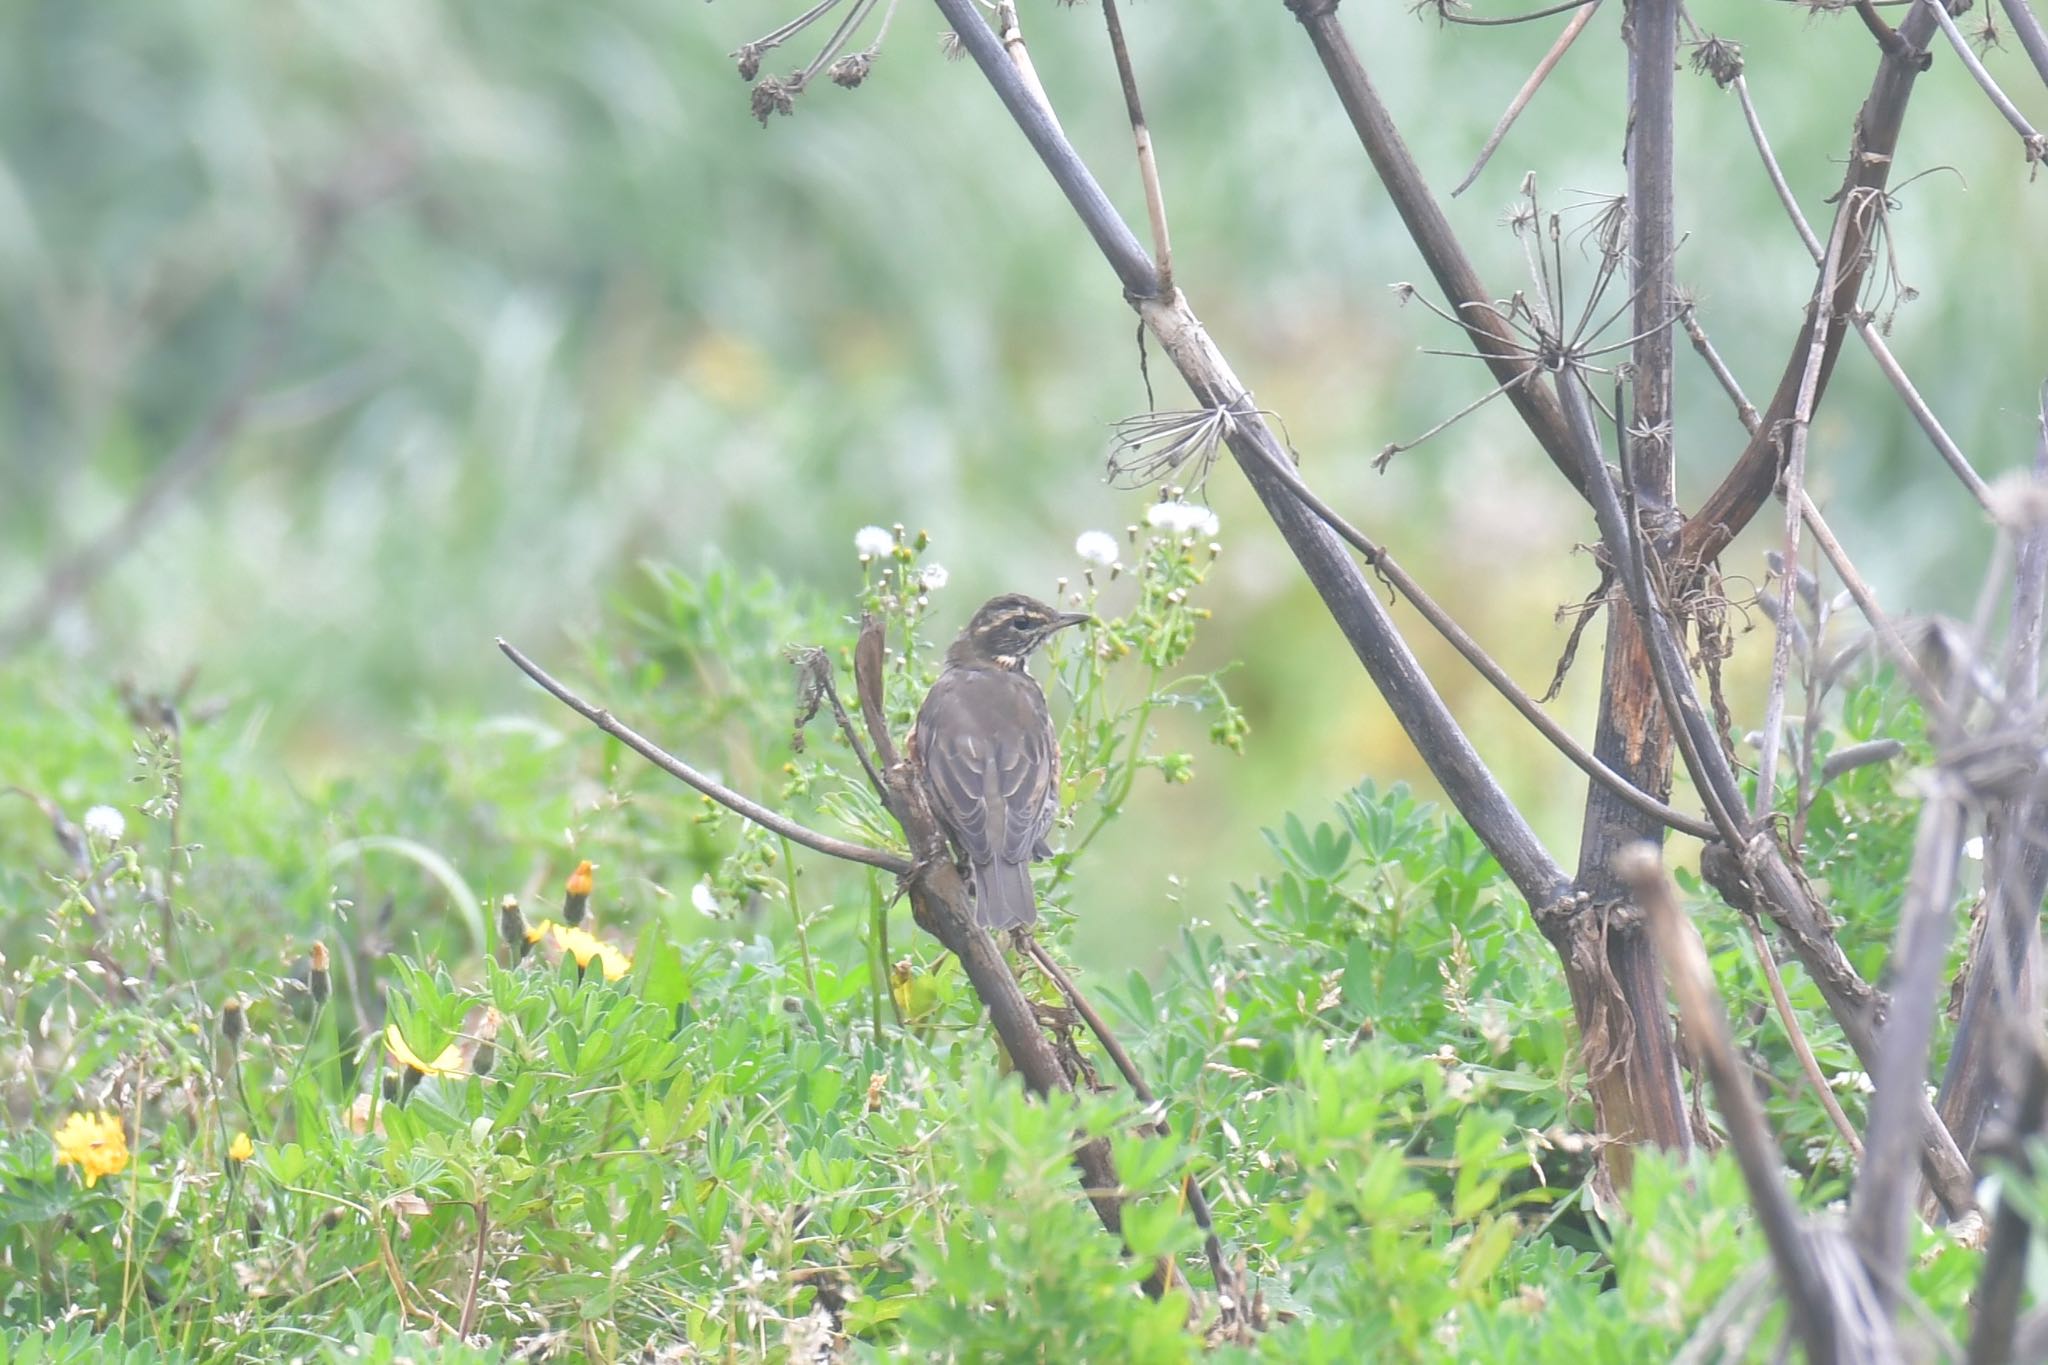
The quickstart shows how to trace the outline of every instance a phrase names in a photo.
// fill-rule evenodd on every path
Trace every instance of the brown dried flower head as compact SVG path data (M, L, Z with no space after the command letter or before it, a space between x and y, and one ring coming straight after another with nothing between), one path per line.
M872 69L874 57L872 52L863 51L846 55L833 63L829 69L829 75L835 84L846 89L857 88L867 77Z
M760 80L753 89L750 108L758 121L765 127L772 116L789 116L793 111L794 95L801 90L800 76L787 82L772 76Z

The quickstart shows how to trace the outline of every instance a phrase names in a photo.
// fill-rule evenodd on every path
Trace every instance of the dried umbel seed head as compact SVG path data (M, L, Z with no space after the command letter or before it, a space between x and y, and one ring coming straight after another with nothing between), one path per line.
M324 1006L331 994L331 979L329 953L323 942L315 942L310 949L309 989L316 1006Z
M238 1051L246 1030L246 1022L243 1004L238 997L231 997L222 1007L219 1019L220 1032L230 1051Z
M1694 71L1711 76L1720 88L1725 88L1743 75L1744 67L1740 44L1709 36L1696 45L1689 61Z
M578 926L585 916L593 887L595 865L587 859L580 862L567 881L562 913L563 922L571 926Z

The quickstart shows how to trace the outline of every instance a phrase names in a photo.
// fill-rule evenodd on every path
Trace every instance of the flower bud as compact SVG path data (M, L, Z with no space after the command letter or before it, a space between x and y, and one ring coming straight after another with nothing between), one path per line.
M587 860L580 862L567 881L562 916L564 922L571 926L579 925L584 917L594 882L594 864Z
M238 1052L241 1041L246 1031L246 1022L243 1004L238 997L231 997L222 1007L219 1019L220 1032L230 1052Z
M525 920L517 897L507 893L501 900L499 908L499 927L501 938L511 947L515 964L524 960L531 947Z
M316 941L311 947L310 956L309 989L316 1007L324 1006L331 994L331 982L329 952L324 943Z

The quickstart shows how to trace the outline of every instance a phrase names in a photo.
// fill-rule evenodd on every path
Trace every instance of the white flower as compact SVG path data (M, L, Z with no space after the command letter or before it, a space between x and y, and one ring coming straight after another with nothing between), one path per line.
M106 805L96 805L88 810L83 817L83 825L88 836L110 843L119 843L125 831L125 819L117 809Z
M1212 510L1204 506L1178 501L1163 501L1148 507L1146 517L1148 525L1177 534L1192 532L1206 538L1214 538L1220 532L1220 521Z
M716 917L719 913L719 907L707 876L699 881L692 889L690 897L692 905L701 913L710 917Z
M878 558L892 552L895 546L895 539L890 531L880 526L869 525L861 528L855 533L854 544L857 552L863 557Z
M1092 530L1084 532L1076 539L1074 547L1076 554L1085 561L1105 568L1117 561L1119 550L1115 538L1106 532Z
M1962 848L1963 857L1980 862L1984 856L1984 840L1982 836L1974 836L1965 842Z
M949 581L949 573L943 565L932 562L924 567L920 575L920 581L923 588L928 591L943 589Z

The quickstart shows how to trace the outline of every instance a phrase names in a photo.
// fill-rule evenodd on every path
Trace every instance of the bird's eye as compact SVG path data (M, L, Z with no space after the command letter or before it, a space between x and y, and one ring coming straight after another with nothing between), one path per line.
M1028 628L1032 623L1032 617L1021 613L1011 617L1006 624L1012 629L1021 630Z

